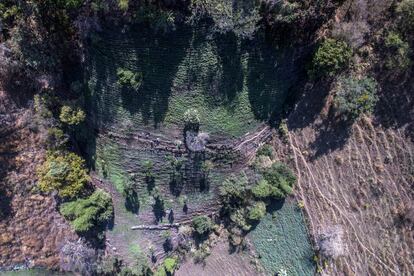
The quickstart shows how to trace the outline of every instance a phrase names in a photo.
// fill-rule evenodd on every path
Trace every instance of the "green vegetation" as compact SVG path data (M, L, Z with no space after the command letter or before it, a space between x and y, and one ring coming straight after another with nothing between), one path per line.
M206 216L197 216L192 219L192 226L198 235L202 236L207 234L211 231L212 227L212 222L210 218Z
M385 45L389 51L385 64L387 69L405 71L409 67L411 62L409 57L410 51L409 45L407 42L403 41L401 37L398 33L394 32L389 32L385 39Z
M269 158L273 158L273 149L271 145L267 144L264 145L257 150L256 155L257 156L268 156Z
M296 181L296 178L294 174L285 164L281 163L273 163L272 166L266 169L262 173L263 177L271 187L270 188L271 192L271 196L272 196L278 199L284 198L292 193L293 187ZM260 187L265 190L267 190L267 188Z
M79 199L75 201L65 203L61 205L60 210L61 214L68 220L76 232L81 233L85 233L102 226L107 223L112 219L113 215L113 210L112 201L110 195L103 191L98 189L92 195L85 199Z
M260 201L255 203L251 206L248 209L248 218L251 220L259 221L265 216L266 212L266 205L265 203Z
M321 43L316 52L313 58L312 65L310 72L310 76L317 78L327 76L331 77L334 76L341 71L346 68L352 56L352 49L348 46L346 42L328 38Z
M84 160L73 152L49 152L44 163L38 168L37 173L39 180L38 185L41 191L46 192L57 190L59 195L64 198L74 198L80 195L89 180L88 174L85 168Z
M198 130L200 123L200 116L197 110L193 108L189 108L184 114L184 121L186 128L197 130Z
M282 270L286 270L287 275L297 275L310 276L315 275L315 265L312 259L314 252L309 241L305 222L301 210L297 208L294 201L287 199L285 203L277 202L268 205L267 209L272 211L268 212L248 235L249 239L253 244L257 253L260 257L259 261L264 268L266 275L273 275Z
M241 203L241 201L244 197L248 187L248 181L247 177L243 172L241 175L237 176L233 174L224 181L220 188L220 195L226 205L231 205L239 203Z
M128 10L129 4L129 0L118 0L118 6L120 9L120 10L124 11Z
M157 271L156 271L154 275L157 276L162 276L173 275L178 266L178 258L176 257L167 257L164 261L159 267Z
M139 89L142 83L142 73L135 73L129 70L121 68L118 68L117 70L118 84L124 87L133 88L131 89L137 90Z
M73 108L69 106L65 105L66 106L62 106L60 113L59 118L62 122L67 124L70 125L78 125L84 121L85 119L85 115L84 111L79 108Z
M399 17L399 22L403 32L408 34L409 33L413 31L414 31L414 0L403 0L397 5L397 9L396 10Z
M273 192L272 186L264 179L259 180L256 185L252 188L252 192L255 197L259 199L264 199L269 197L272 196Z
M348 78L341 78L339 81L337 91L335 98L335 103L337 108L339 112L354 119L359 117L363 113L368 113L368 114L372 112L378 99L376 94L377 90L377 84L374 78L367 77L359 79L352 77Z

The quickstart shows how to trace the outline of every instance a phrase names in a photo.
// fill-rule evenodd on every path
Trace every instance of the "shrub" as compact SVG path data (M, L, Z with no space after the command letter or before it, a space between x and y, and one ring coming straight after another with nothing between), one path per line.
M378 100L376 93L377 89L377 84L375 80L371 78L367 77L361 79L351 78L341 78L339 81L337 91L335 98L335 103L337 108L339 112L352 118L357 118L363 113L371 113L373 110L375 105Z
M406 70L410 65L409 50L409 45L407 42L403 41L399 34L395 32L390 32L385 39L385 46L389 49L389 53L385 64L388 69L401 70Z
M159 267L155 273L154 275L157 276L162 276L173 275L178 266L178 258L176 257L169 257L164 260L164 261Z
M414 0L402 0L398 5L396 10L399 17L400 25L403 31L407 33L414 31Z
M260 201L261 202L257 202L253 204L255 205L249 207L248 210L248 218L251 220L255 220L257 221L261 219L265 216L266 212L266 205L265 203Z
M164 260L164 266L167 273L173 274L178 265L177 258L173 258L169 257Z
M142 81L142 73L135 73L129 70L121 68L117 68L117 75L118 79L117 83L122 86L131 88L135 90L138 90L141 85Z
M281 163L274 163L272 166L264 170L263 174L263 178L271 185L271 195L276 198L284 198L292 193L293 187L296 181L296 178L294 174L285 164Z
M89 197L85 199L79 199L75 201L65 203L60 207L60 211L63 216L70 221L70 223L76 232L81 233L85 233L108 222L112 219L113 215L113 210L112 201L110 195L102 190L98 189Z
M129 0L118 0L118 6L120 10L124 11L128 10L129 4Z
M266 180L262 179L252 188L252 194L257 198L263 199L269 197L273 194L273 188Z
M350 47L344 42L333 39L326 39L318 48L313 58L312 64L312 68L309 73L311 77L319 77L328 76L332 77L342 70L348 65L349 61L352 56L352 51Z
M258 149L257 153L256 151L256 156L269 156L267 157L272 158L273 156L273 149L271 145L266 144L264 145Z
M155 32L161 31L165 33L171 30L175 30L175 16L174 12L166 10L161 9L155 5L151 4L145 4L140 6L140 7L136 14L136 21L139 23L145 23L151 27Z
M84 164L84 160L76 154L69 152L70 153L65 152L61 153L57 152L53 152L48 154L44 163L38 168L37 173L39 180L38 187L45 192L49 192L54 190L58 191L59 196L66 198L74 198L80 194L89 180L89 177Z
M185 125L187 128L196 130L199 128L200 122L200 116L198 111L194 108L189 108L191 109L186 110L184 114L184 121Z
M85 114L84 111L79 108L74 108L64 105L66 106L62 106L60 113L59 118L62 122L67 124L70 125L78 125L83 122L85 118Z
M220 191L220 195L222 198L225 204L240 204L243 199L245 195L247 189L248 181L247 177L244 173L238 176L232 174L232 175L225 180L219 190Z
M251 229L251 225L247 222L246 218L248 217L244 208L239 208L241 209L236 209L230 216L231 221L236 224L236 226L245 231L249 231Z
M210 218L206 216L197 216L192 219L192 225L197 234L202 235L208 234L211 230L212 228L212 222Z

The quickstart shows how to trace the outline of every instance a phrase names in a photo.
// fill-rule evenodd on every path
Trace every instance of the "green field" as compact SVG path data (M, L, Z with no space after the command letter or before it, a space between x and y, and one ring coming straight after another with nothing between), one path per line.
M249 235L260 257L260 261L263 266L269 275L273 275L281 269L285 269L288 275L303 276L310 275L314 275L315 269L313 261L314 253L310 244L303 216L300 210L293 200L286 200L285 204L277 203L273 204L273 210L266 215Z

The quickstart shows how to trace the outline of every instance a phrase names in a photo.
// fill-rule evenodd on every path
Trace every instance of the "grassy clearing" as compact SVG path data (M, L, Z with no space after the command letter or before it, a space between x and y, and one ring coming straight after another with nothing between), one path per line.
M306 227L301 212L293 201L287 200L283 206L276 204L273 207L274 211L266 215L249 235L260 257L260 261L267 272L272 275L282 269L286 270L288 275L314 275L315 268L312 259L314 254L311 246L309 242Z

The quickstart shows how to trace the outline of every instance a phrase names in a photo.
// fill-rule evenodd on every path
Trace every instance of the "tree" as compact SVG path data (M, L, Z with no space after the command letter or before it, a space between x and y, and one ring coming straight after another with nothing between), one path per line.
M220 195L222 199L226 205L231 205L235 204L236 205L241 203L245 195L247 189L248 181L247 176L243 173L238 176L237 176L233 174L225 180L219 190L220 191Z
M339 112L354 119L358 117L363 113L371 113L373 110L378 100L376 93L377 91L377 83L374 78L366 77L359 79L352 77L347 78L341 78L338 83L337 91L335 97L335 105Z
M266 205L264 202L260 201L259 202L255 202L252 206L248 207L248 218L251 220L255 220L257 221L261 219L265 216L266 212Z
M54 190L58 191L59 196L66 198L73 198L79 196L90 179L85 168L84 160L73 152L49 152L44 163L37 169L37 175L39 179L38 185L41 191L46 192L50 192Z
M387 36L384 41L389 53L387 57L385 65L388 69L397 70L405 70L409 67L411 62L409 56L410 50L408 42L403 41L401 37L398 33L394 32L389 32Z
M273 163L272 166L264 170L262 174L264 179L270 184L271 188L271 195L276 198L280 199L285 197L292 193L294 185L296 181L296 177L293 173L285 164L281 163Z
M63 105L60 112L59 118L62 122L67 124L70 125L78 125L84 121L85 119L85 114L83 110L79 108L73 108L69 106L65 105Z
M194 108L189 108L191 109L186 110L184 114L184 119L185 127L189 129L196 130L198 130L200 123L200 116L198 111Z
M252 193L256 198L263 199L269 197L273 194L273 189L271 185L264 179L259 180L256 184L252 189Z
M207 234L211 231L212 227L212 222L210 218L206 216L197 216L192 219L192 225L197 234L202 236Z
M414 30L414 0L402 0L398 5L396 9L397 14L399 18L399 23L402 30L404 32L408 34Z
M320 77L328 76L332 77L342 70L348 65L349 61L352 56L352 49L348 46L346 42L328 38L320 44L313 58L312 63L312 68L309 72L311 77L317 78Z
M63 216L70 221L71 225L77 233L85 233L97 228L110 221L113 217L113 209L112 200L109 194L102 190L98 189L89 197L85 199L79 199L75 201L65 203L60 207L60 211Z
M125 87L131 88L137 91L140 87L142 82L142 73L135 73L129 70L122 68L118 68L117 71L117 75L118 79L117 83L122 86Z

